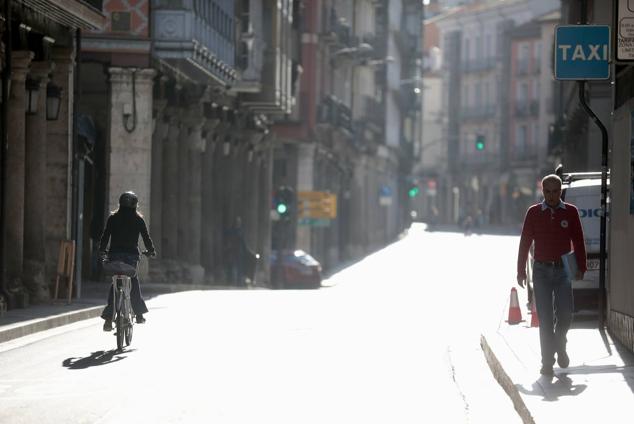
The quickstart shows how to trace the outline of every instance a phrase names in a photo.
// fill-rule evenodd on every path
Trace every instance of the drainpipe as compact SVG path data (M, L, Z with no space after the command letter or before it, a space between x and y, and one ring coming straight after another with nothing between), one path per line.
M0 121L1 125L0 139L1 144L0 155L0 255L0 293L6 302L9 299L5 271L5 240L4 236L5 228L5 217L4 210L6 191L6 161L8 149L8 117L9 83L11 76L12 33L11 20L11 0L4 0L4 7L2 12L5 18L6 25L4 34L5 52L5 65L2 72L2 104Z
M81 42L81 30L77 29L75 35L75 60L73 100L72 145L72 206L71 237L75 242L75 256L74 283L76 290L76 299L81 299L82 277L83 235L83 218L84 190L84 159L79 144L78 125L80 94Z

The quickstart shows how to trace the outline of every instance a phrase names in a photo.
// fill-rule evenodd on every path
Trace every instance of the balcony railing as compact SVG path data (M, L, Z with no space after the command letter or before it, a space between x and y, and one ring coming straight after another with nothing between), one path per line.
M530 63L529 59L525 58L521 59L517 59L515 69L515 74L518 76L524 76L529 74L530 72Z
M235 23L233 7L223 6L218 1L211 1L206 5L199 1L165 0L157 0L154 4L152 15L154 45L153 54L159 60L196 81L206 82L210 80L223 85L229 84L235 80L237 73L235 69L235 44L233 35Z
M374 123L378 126L382 127L382 123L385 119L385 110L384 105L373 97L368 96L364 96L363 103L364 101L364 114L363 118Z
M514 109L515 116L520 117L524 117L537 116L539 113L539 104L537 100L533 99L534 100L522 100L516 101Z
M473 59L463 62L463 72L468 73L473 73L490 71L496 69L497 59L493 57Z
M497 110L495 105L486 105L482 106L462 107L460 116L462 120L483 120L495 118Z
M351 133L353 132L352 119L352 113L350 108L334 96L330 95L323 99L318 108L318 122L322 124L327 124L344 129Z

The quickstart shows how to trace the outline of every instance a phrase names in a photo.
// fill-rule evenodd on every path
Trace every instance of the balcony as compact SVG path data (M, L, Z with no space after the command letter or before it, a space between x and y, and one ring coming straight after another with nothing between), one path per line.
M486 72L496 69L497 59L493 57L473 59L463 62L463 73L477 73Z
M251 0L246 2L238 2L249 8L241 11L243 31L243 42L249 44L243 49L246 56L240 81L234 85L232 91L241 94L241 104L255 112L278 115L287 115L291 113L295 100L295 89L300 73L298 49L294 48L293 40L299 39L298 29L293 27L293 0L282 0L274 2L267 2L264 8L261 1Z
M526 76L530 74L531 72L530 66L530 62L528 58L521 58L516 60L515 65L515 75L518 76Z
M514 108L514 114L516 117L520 117L524 118L529 117L535 117L539 115L539 104L537 100L533 99L534 100L520 100L516 101Z
M325 28L323 29L322 38L326 43L338 45L348 46L352 45L353 37L351 27L344 19L338 17L337 13L334 7L322 9L323 15L329 17L324 20L325 24Z
M178 75L201 84L211 83L225 86L234 82L237 76L235 65L235 44L233 36L235 26L233 5L211 0L207 2L187 0L154 0L152 9L153 37L154 42L153 55L157 60Z
M460 118L463 120L486 120L494 118L496 115L497 110L495 105L463 107L460 113Z
M351 134L353 133L352 118L352 113L350 108L334 96L333 95L329 95L322 100L318 107L318 123L330 125L344 130Z

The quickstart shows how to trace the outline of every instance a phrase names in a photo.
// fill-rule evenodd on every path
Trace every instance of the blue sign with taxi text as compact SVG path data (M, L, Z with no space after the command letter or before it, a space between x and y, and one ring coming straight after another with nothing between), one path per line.
M555 78L559 80L604 80L610 78L610 27L606 25L562 25L556 27L555 42Z

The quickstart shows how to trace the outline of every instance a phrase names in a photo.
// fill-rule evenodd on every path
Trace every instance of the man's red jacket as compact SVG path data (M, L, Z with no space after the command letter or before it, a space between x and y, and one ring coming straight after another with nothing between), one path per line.
M561 201L559 205L553 209L544 202L531 206L527 211L523 226L518 253L517 270L518 277L526 278L526 262L531 244L535 241L534 258L538 261L555 261L560 259L562 255L574 250L579 271L586 272L586 252L583 231L578 211L574 205Z

